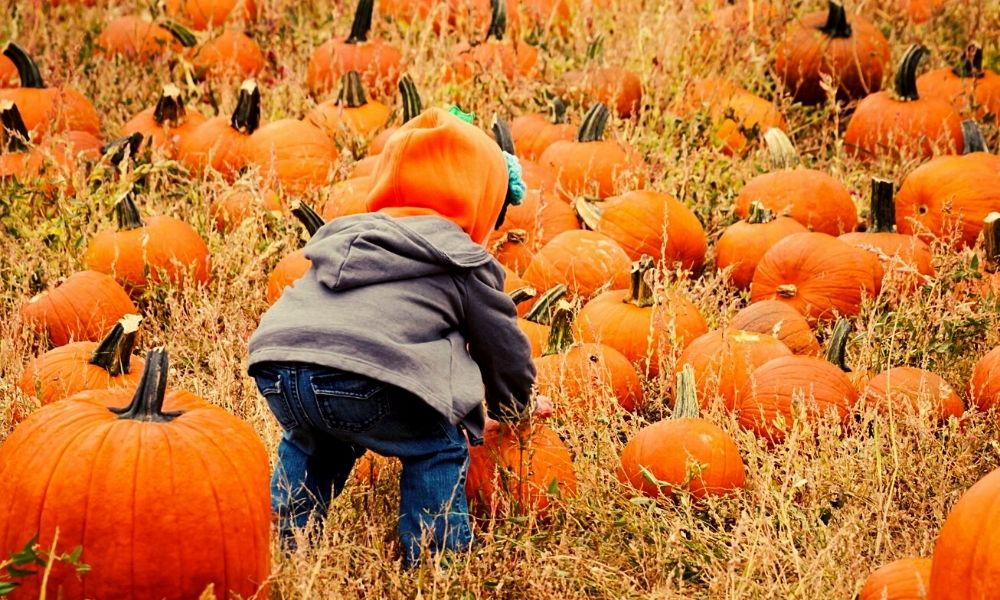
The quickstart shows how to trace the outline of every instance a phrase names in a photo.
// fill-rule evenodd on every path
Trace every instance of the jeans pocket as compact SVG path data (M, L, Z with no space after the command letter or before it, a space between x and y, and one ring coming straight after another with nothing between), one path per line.
M299 423L290 405L279 375L272 372L259 372L254 376L259 392L265 399L271 411L285 431L290 431L299 427Z
M328 429L358 433L370 430L389 413L389 404L387 391L384 383L359 375L344 372L316 374L309 379L315 399L317 411Z

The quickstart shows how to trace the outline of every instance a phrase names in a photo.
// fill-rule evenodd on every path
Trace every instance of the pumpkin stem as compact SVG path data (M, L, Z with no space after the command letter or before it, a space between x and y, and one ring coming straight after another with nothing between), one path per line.
M895 89L897 97L901 101L914 101L919 99L916 82L917 76L917 68L921 59L929 52L924 46L917 44L913 44L908 48L901 61L895 77Z
M776 291L777 295L782 298L794 298L797 294L797 286L794 284L784 284L777 286Z
M508 15L507 12L507 4L506 0L491 0L491 19L486 38L488 40L492 37L498 41L502 41L506 32Z
M119 231L126 231L140 228L145 226L140 214L139 210L132 197L132 192L129 192L115 204L114 209L113 208Z
M504 120L495 115L491 127L492 131L497 144L503 151L516 156L516 150L514 144L513 138L508 125Z
M697 397L695 373L691 364L685 364L682 370L677 375L674 393L674 403L672 415L673 419L688 418L699 418L700 414L700 408Z
M968 154L974 152L989 152L988 147L978 123L973 119L968 119L961 123L963 139L963 154Z
M164 412L162 408L164 403L169 363L166 348L160 347L150 351L147 355L144 369L138 386L130 404L125 408L109 407L108 410L124 419L163 423L169 422L181 415L182 411L174 411Z
M139 132L134 132L128 136L115 139L102 146L101 151L102 156L107 156L110 163L114 165L118 165L128 156L133 157L137 155L143 140L143 135Z
M177 126L185 117L186 113L185 108L180 89L172 84L168 84L163 87L162 93L154 109L153 116L156 123L160 125L167 123Z
M345 41L348 44L357 44L361 42L367 41L367 37L371 28L373 15L374 0L359 0L354 15L351 28L349 35Z
M767 129L764 134L764 139L770 155L772 168L776 170L794 168L799 162L799 158L793 144L783 130L771 127Z
M605 128L610 115L610 111L607 106L600 102L597 102L588 110L578 131L577 138L577 142L594 142L603 140Z
M47 87L44 83L37 65L28 53L22 48L13 42L9 42L2 53L13 62L17 71L21 88L43 89Z
M576 199L573 203L573 207L578 217L584 226L591 230L596 230L599 222L603 214L603 202L582 196Z
M1000 212L991 212L985 217L983 230L985 259L984 268L988 273L997 273L1000 269Z
M557 284L540 295L529 311L524 315L524 319L532 322L544 325L552 325L554 305L564 297L568 290L566 285L562 284Z
M242 133L251 134L260 126L260 104L261 98L259 88L254 80L248 79L243 82L240 87L237 105L231 117L231 124L232 128Z
M846 12L841 1L831 0L828 3L828 15L826 23L818 29L829 37L834 38L850 38L852 34L852 30L851 26L847 20Z
M341 87L336 100L336 104L348 108L360 108L367 104L367 101L359 71L350 71L345 73L341 80Z
M422 102L415 84L412 79L408 74L404 74L400 79L398 85L402 99L403 111L403 122L406 123L420 114L423 110Z
M775 213L758 201L753 201L750 205L746 222L750 224L759 224L768 223L774 220L776 217Z
M575 313L575 303L560 299L552 311L550 332L542 355L547 356L561 353L573 344L572 323Z
M508 294L515 305L523 303L536 297L538 293L534 287L530 286L524 286L511 290Z
M170 21L165 21L160 25L169 32L174 39L182 46L186 48L191 48L197 45L197 37L187 28L177 23Z
M552 99L549 105L550 109L550 122L553 124L566 124L566 116L567 106L564 100L558 96Z
M639 260L632 263L630 271L630 284L623 302L631 303L638 307L643 308L652 307L655 303L655 299L653 290L646 277L654 270L655 266L653 259L650 256L643 254Z
M100 343L91 356L89 364L101 367L113 377L130 373L130 360L134 348L136 336L142 317L136 314L127 314L117 322L106 337Z
M291 207L291 212L302 224L310 236L314 235L325 223L322 217L306 203L299 201Z
M512 230L505 231L489 248L490 253L495 255L505 244L522 244L526 242L529 233L523 229L510 229Z
M0 105L0 131L3 143L0 150L11 153L28 151L30 136L19 110L15 103L10 100L1 100Z
M825 355L825 359L845 372L851 372L852 370L846 363L846 346L853 328L852 324L848 319L840 318L836 323Z
M896 231L896 221L894 197L894 185L892 181L876 178L872 179L870 212L871 224L869 231L873 233L892 233Z
M955 75L961 78L982 78L986 75L983 69L983 48L973 41L967 47L963 55L963 60L961 64L953 68L952 71Z

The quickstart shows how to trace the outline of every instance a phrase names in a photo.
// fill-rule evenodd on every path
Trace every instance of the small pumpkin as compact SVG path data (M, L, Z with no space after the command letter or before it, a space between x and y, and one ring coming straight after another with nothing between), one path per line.
M637 115L642 106L642 83L637 73L623 67L606 64L604 59L603 36L599 36L588 46L587 57L591 63L578 70L567 71L563 76L559 90L562 95L581 104L600 102L614 109L617 115L622 118L629 118Z
M365 96L361 81L360 74L356 71L350 71L342 77L340 92L336 98L323 102L306 114L305 121L321 129L341 147L347 147L359 155L360 146L365 145L375 132L387 124L391 113L391 108L377 101L369 101Z
M867 577L857 600L917 600L929 598L928 594L932 564L932 558L903 558L891 562L878 568Z
M490 0L491 17L485 40L480 42L461 42L452 47L450 54L450 62L444 67L443 82L466 82L481 76L502 75L508 82L512 82L519 76L532 76L539 52L533 46L513 40L504 40L507 27L507 0Z
M707 127L712 145L720 149L722 153L731 156L741 156L746 154L764 131L770 128L787 129L787 124L779 109L771 102L754 94L727 80L716 78L707 78L690 82L672 105L672 111L683 119L692 119L702 114L708 119Z
M297 119L287 118L271 122L254 131L247 140L244 152L248 164L256 166L259 170L266 187L280 189L289 194L302 194L326 185L333 169L338 150L332 140L318 127Z
M257 8L256 0L165 0L166 14L182 20L198 30L204 30L223 26L231 16L236 16L239 20L250 21L256 20Z
M129 314L136 314L138 310L120 284L110 275L90 270L84 270L73 274L52 288L34 296L20 308L20 315L26 325L45 335L53 346L61 346L74 341L97 341L121 318Z
M231 182L236 180L247 162L247 139L260 127L260 92L254 80L246 80L241 85L236 106L231 116L221 115L207 119L182 139L177 149L178 160L188 168L199 175L211 169L217 172L225 179Z
M206 119L198 111L187 111L179 88L172 84L168 84L163 87L161 95L154 107L148 108L137 114L122 127L121 136L128 136L134 133L140 133L143 137L143 144L155 150L161 151L166 157L171 158L176 155L177 147L185 137L191 134Z
M513 119L510 124L510 128L513 139L518 151L519 156L531 160L538 160L546 148L556 141L572 141L576 135L576 127L566 122L566 106L564 101L557 97L550 104L550 114L532 113L519 116Z
M821 354L822 350L808 321L796 308L778 300L763 300L751 304L738 312L728 324L731 329L750 331L771 335L781 341L795 354L813 356Z
M192 57L192 62L199 76L204 77L209 75L218 76L236 75L244 78L255 77L262 71L265 65L264 55L256 41L243 32L231 28L227 28L196 48Z
M877 411L883 412L927 414L941 423L952 417L960 418L964 411L963 403L951 386L939 376L927 370L911 367L894 367L882 372L869 380L861 394L861 403L865 406L873 406Z
M195 46L196 40L192 33L173 23L158 24L137 15L124 15L111 20L96 38L95 44L98 55L108 57L119 55L127 59L149 62L162 56L180 52L185 48Z
M209 216L213 219L214 228L221 233L228 233L234 231L242 222L246 221L263 212L281 214L284 209L280 196L271 189L253 189L247 186L241 186L236 188L226 190L218 194L209 205Z
M983 68L983 49L978 44L972 43L965 50L961 64L951 68L943 68L930 70L917 78L917 89L920 96L941 98L947 101L962 114L974 114L981 119L995 118L1000 112L1000 74Z
M721 271L729 268L728 280L739 289L748 289L752 281L757 265L768 249L787 236L808 231L804 225L789 217L777 216L759 202L755 201L751 203L747 218L727 227L716 243L715 251L717 268Z

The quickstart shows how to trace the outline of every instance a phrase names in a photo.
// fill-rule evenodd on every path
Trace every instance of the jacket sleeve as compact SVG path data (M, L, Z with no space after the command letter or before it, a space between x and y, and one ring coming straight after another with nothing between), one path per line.
M488 416L499 421L514 421L523 417L530 401L536 373L528 340L517 324L517 310L509 295L503 291L504 272L494 260L486 265L472 270L466 281L465 316L465 331L471 356L479 366L484 382Z

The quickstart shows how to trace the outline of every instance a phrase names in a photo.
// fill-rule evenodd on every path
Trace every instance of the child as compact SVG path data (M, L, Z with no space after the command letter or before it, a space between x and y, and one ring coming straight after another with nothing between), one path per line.
M484 424L482 401L485 396L488 416L504 422L525 417L535 375L528 342L517 326L515 305L503 290L504 272L482 246L520 181L509 186L508 158L485 132L444 111L431 108L401 127L386 144L375 171L367 202L369 213L336 219L319 230L304 248L312 268L282 295L264 317L249 343L249 370L284 431L271 488L273 506L283 538L290 543L293 527L304 527L313 511L321 523L331 498L340 493L355 462L367 449L401 459L399 530L406 563L418 560L422 540L432 549L467 549L472 540L464 488L468 457L467 441L457 425L462 425L473 443L479 443Z

